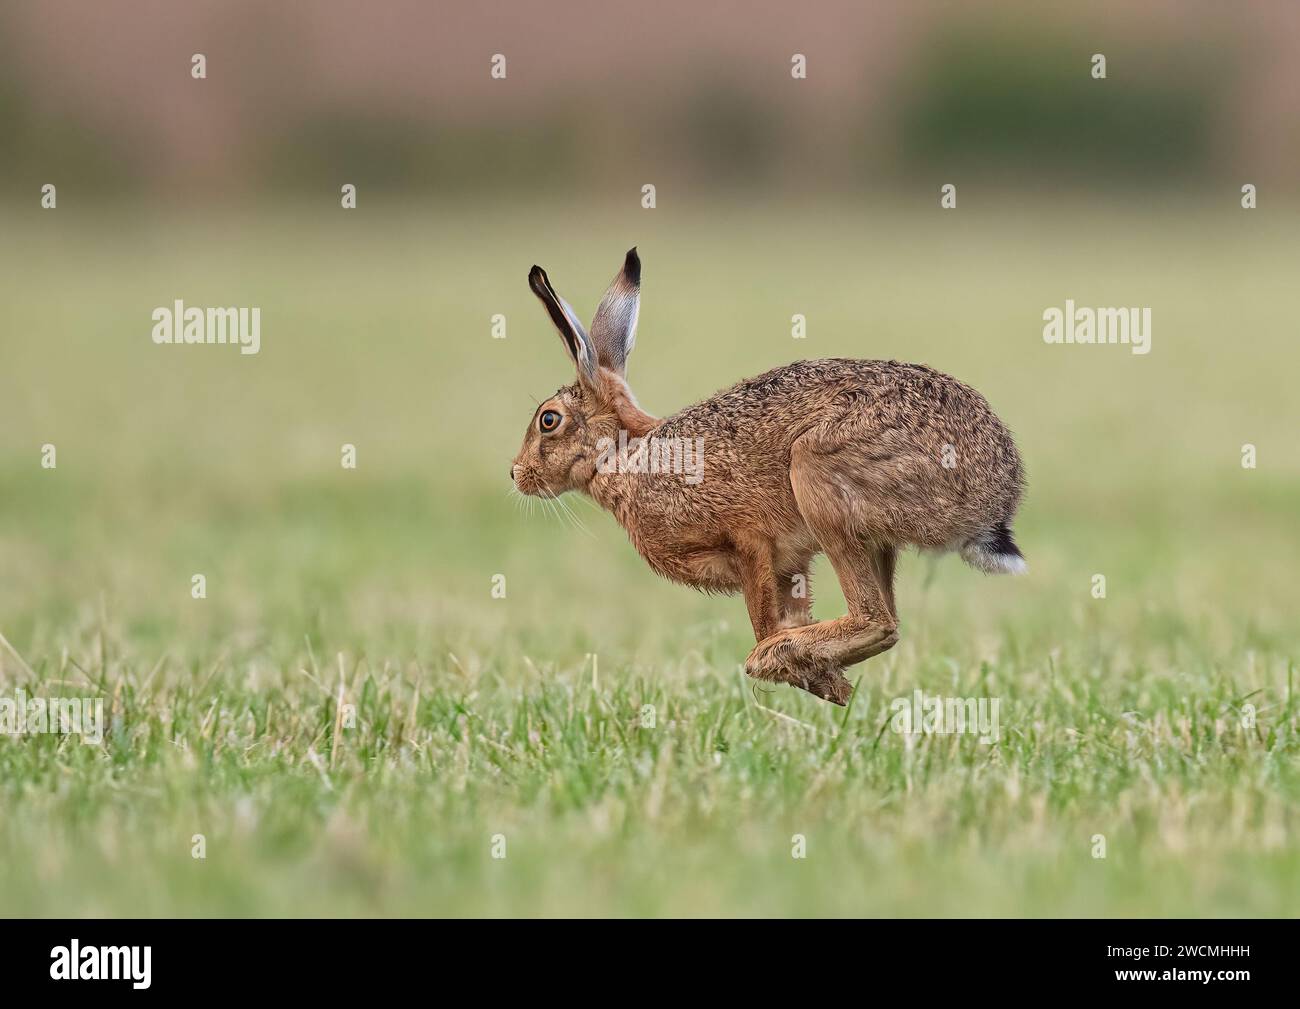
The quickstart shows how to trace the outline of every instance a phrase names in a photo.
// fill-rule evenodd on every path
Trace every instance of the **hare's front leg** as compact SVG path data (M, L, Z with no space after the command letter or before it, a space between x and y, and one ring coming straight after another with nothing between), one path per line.
M846 703L850 689L837 664L816 656L809 651L798 632L809 629L811 618L806 562L800 572L779 576L774 566L772 545L764 541L740 545L737 555L743 590L757 644L746 659L745 668L748 675L767 681L787 683L841 704Z
M741 586L756 640L761 641L779 629L783 612L783 601L774 566L772 545L768 542L756 539L737 543L735 561L740 574Z
M813 622L811 612L812 601L809 571L811 556L797 565L797 569L785 574L778 574L776 587L778 614L778 630L805 626Z

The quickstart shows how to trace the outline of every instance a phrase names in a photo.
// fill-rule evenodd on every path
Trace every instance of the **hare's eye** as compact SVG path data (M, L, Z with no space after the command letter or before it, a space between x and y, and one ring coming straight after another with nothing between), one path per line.
M562 419L561 414L556 411L551 410L547 410L542 412L539 418L539 429L545 433L550 433L557 429Z

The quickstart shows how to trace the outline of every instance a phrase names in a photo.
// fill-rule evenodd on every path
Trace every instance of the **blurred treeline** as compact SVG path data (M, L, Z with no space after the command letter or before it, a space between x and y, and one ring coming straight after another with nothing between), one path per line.
M686 0L666 0L651 9L619 4L234 3L102 5L55 0L0 8L0 176L9 195L49 182L108 193L337 190L344 180L372 192L629 191L647 182L688 184L694 191L835 192L977 178L991 185L1167 186L1224 177L1292 185L1300 135L1293 99L1300 88L1300 4L1103 3L1075 12L1040 4L724 4L704 15ZM208 79L190 78L190 55L207 54ZM493 81L489 62L498 51L507 58L507 78ZM807 56L807 80L790 76L792 54ZM1092 79L1091 57L1106 54L1107 80Z

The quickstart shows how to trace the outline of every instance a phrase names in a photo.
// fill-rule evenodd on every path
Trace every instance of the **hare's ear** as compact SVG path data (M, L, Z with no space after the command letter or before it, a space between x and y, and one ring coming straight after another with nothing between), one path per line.
M553 323L559 332L567 350L577 369L579 378L589 383L595 380L597 360L592 342L572 308L556 293L543 269L534 264L529 275L529 285L534 294L542 301Z
M635 247L627 252L623 267L612 282L596 311L591 328L591 338L597 354L598 364L621 375L625 375L627 361L634 346L639 310L641 264Z

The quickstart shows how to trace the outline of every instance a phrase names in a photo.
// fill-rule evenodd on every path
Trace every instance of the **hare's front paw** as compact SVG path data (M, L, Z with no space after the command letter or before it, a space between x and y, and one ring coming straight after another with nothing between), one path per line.
M757 679L781 682L787 682L788 672L807 661L806 651L798 644L798 636L793 629L785 629L770 635L757 644L746 659L745 668L747 674Z

